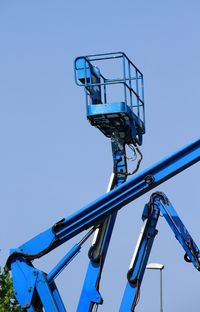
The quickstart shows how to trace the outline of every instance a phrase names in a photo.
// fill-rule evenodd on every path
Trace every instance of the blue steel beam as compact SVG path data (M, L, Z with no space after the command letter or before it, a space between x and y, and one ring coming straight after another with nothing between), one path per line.
M110 241L116 218L117 214L118 213L114 213L105 220L96 231L93 241L88 253L89 258L89 262L86 274L81 293L78 305L77 311L89 311L93 309L94 304L103 304L103 299L99 291L100 281L103 268L106 256ZM109 192L116 187L119 182L120 182L121 178L118 179L117 175L113 173L110 181L108 187L107 192ZM123 180L127 177L123 176Z
M13 259L17 256L21 255L31 260L32 259L39 258L65 242L79 233L87 229L104 221L107 216L117 211L126 205L162 183L168 180L182 171L196 163L200 160L200 139L197 140L157 163L143 171L137 174L128 181L124 183L117 188L99 198L78 211L67 218L60 220L49 229L43 232L11 252L9 260Z
M164 194L159 194L157 195L157 193L151 195L154 196L153 201L154 201L154 205L157 205L164 218L165 218L172 231L173 231L176 238L179 242L185 251L185 255L184 258L186 262L192 262L195 268L199 271L200 271L200 252L198 247L189 233L187 229L183 223L172 205Z
M127 275L127 283L126 287L120 308L119 312L125 312L134 311L139 299L139 295L142 282L144 274L148 261L151 251L152 247L155 237L158 232L156 228L157 222L159 218L161 212L174 234L176 238L185 251L187 255L186 261L192 262L195 268L200 272L200 260L199 262L200 253L199 249L183 223L172 205L169 201L165 194L160 192L152 193L149 203L145 205L142 217L142 219L144 222L140 236L137 243L129 269Z
M110 216L101 224L97 230L91 247L88 252L89 258L89 263L81 293L78 305L77 312L88 312L93 310L94 305L103 304L103 299L99 291L102 272L113 230L115 223L117 212ZM127 175L127 171L126 152L124 144L120 144L119 140L116 142L112 142L112 149L114 164L114 172L111 177L107 190L108 193L113 189L118 187L126 181Z
M45 306L45 311L50 312L64 311L65 310L58 292L55 285L54 281L49 285L45 274L37 270L32 267L32 260L39 258L48 253L71 238L82 231L87 229L92 226L97 226L106 219L108 215L115 213L124 206L172 177L200 160L200 138L192 143L151 167L136 175L131 179L109 193L106 194L69 217L58 222L51 228L38 235L18 248L11 251L7 264L11 267L15 289L18 294L19 292L23 302L23 308L26 303L30 306L30 311L37 311L30 303L35 293L41 298L40 302ZM44 298L46 291L51 299L52 304ZM59 262L59 269L54 272L62 270ZM58 308L59 306L63 309Z
M144 222L142 228L135 250L132 259L129 269L127 273L127 283L123 297L122 302L120 306L119 312L126 312L135 311L134 309L138 302L140 294L140 290L144 274L148 261L154 240L158 232L156 227L160 212L158 208L155 205L148 217L144 219L142 218Z

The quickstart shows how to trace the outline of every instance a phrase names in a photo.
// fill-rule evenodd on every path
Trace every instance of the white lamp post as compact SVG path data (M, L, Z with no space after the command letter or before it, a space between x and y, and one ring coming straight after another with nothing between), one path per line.
M151 263L147 265L146 268L147 269L160 270L160 312L163 312L163 296L162 281L162 270L164 269L164 265L159 263Z

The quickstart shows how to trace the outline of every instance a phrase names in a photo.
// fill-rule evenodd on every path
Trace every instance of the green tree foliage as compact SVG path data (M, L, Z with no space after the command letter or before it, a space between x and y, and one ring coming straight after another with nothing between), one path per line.
M16 299L15 298L14 294L14 290L12 286L12 280L9 272L6 268L2 269L0 267L0 312L16 312L20 311L20 309Z

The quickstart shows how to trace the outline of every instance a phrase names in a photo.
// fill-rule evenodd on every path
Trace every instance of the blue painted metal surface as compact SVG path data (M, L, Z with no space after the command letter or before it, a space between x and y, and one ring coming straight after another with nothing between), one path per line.
M200 160L200 139L157 164L138 174L128 182L124 183L128 175L127 169L126 144L130 146L136 156L136 150L141 157L135 170L131 174L136 172L142 159L142 155L138 148L137 144L141 145L145 127L144 100L143 76L140 71L123 52L83 56L76 59L74 65L76 83L84 87L86 98L87 117L91 124L99 129L103 134L111 139L113 159L113 181L108 193L71 216L56 223L48 230L38 235L18 248L12 251L7 263L11 269L17 297L21 307L30 312L42 311L53 312L62 312L66 311L54 280L80 251L82 245L92 232L97 233L95 242L89 251L90 260L77 311L92 312L95 304L101 304L103 299L99 291L100 280L117 213L122 207L193 164ZM141 248L142 252L138 255L137 264L128 274L129 282L127 286L125 304L122 311L129 311L132 298L137 295L138 283L134 285L133 281L142 279L144 273L141 267L142 256L145 252L143 263L147 260L156 232L155 228L158 217L158 211L154 206L153 214L148 218L144 232ZM48 274L34 268L32 262L50 252L77 234L91 227L93 227L86 236L70 250ZM192 240L184 226L175 214L170 220L168 215L165 215L177 238L186 250L186 261L198 262L197 247ZM107 76L107 72L102 65L108 62L113 70L119 65L119 72L113 77ZM109 91L118 86L117 99L112 98L114 93ZM145 240L146 230L151 238L147 244ZM178 232L184 232L184 236ZM120 88L122 93L118 92Z
M27 311L42 311L43 306L46 312L53 312L51 311L60 312L66 312L64 305L54 282L48 283L46 276L46 274L36 269L28 262L20 258L16 258L14 263L11 264L13 280L13 285L16 290L17 288L16 296L19 302L21 308L27 309ZM37 299L40 298L40 300Z
M176 238L179 242L185 251L187 255L186 261L192 262L195 268L200 272L200 253L199 249L192 238L172 205L167 198L165 194L158 192L152 194L149 202L144 209L142 218L144 222L142 229L131 263L130 267L127 274L127 283L126 287L120 308L120 312L134 311L139 299L139 294L143 278L150 254L155 237L158 232L156 228L157 222L161 212L174 234Z
M81 247L80 244L75 244L73 247L66 255L56 266L57 267L53 268L51 272L47 275L47 279L50 284L60 273L70 262L80 251Z
M88 253L89 257L89 263L79 302L78 306L77 311L92 311L93 307L103 303L103 299L99 291L102 272L113 230L117 215L117 211L111 215L112 216L107 217L105 221L98 226L98 232ZM118 142L112 142L112 147L114 163L114 172L111 177L111 180L108 187L107 192L109 192L113 189L116 188L126 181L127 166L126 163L125 148Z
M185 254L184 259L188 262L192 262L195 268L199 271L200 271L200 260L199 262L200 255L200 251L198 247L189 233L187 229L181 220L174 208L165 195L161 194L161 199L157 194L153 194L154 205L157 205L160 210L160 211L174 233L175 236L185 251Z
M116 53L111 53L83 56L76 58L74 65L75 73L75 80L78 86L84 86L86 97L86 104L87 116L92 125L98 128L105 135L110 138L117 133L124 142L124 144L131 144L134 139L140 146L142 143L142 137L145 132L144 92L143 87L143 76L141 72L130 60L124 52L114 52ZM107 73L104 69L103 63L106 63L108 67L113 66L113 70L119 67L119 71L116 73L117 77L107 77ZM112 100L113 88L117 85L119 91L117 102Z
M87 229L95 224L99 224L101 222L109 215L117 211L124 206L152 189L171 178L182 171L196 163L200 160L200 138L192 143L179 150L175 153L166 158L143 171L137 174L129 180L110 192L97 199L69 217L58 221L53 227L33 238L33 239L19 247L16 251L23 254L35 254L39 257L47 253L82 231Z
M157 233L156 226L159 216L160 210L155 206L151 213L144 221L141 233L136 247L130 267L127 274L127 284L119 311L122 312L134 311L135 307L137 304L139 299L140 289L144 274L145 270L150 254L154 239Z
M200 139L181 149L177 152L156 164L139 173L129 180L110 192L106 194L90 204L86 206L71 216L58 222L51 228L35 237L18 248L12 251L7 264L11 267L14 283L14 287L17 293L17 297L22 307L26 307L27 303L34 307L34 300L38 302L45 307L45 311L66 311L62 308L62 302L60 298L54 282L48 283L45 273L33 268L32 263L34 259L39 258L48 253L74 236L82 231L87 229L92 226L96 226L103 221L112 213L116 213L120 209L135 199L194 164L200 160ZM45 296L52 299L46 301ZM37 277L39 282L37 284ZM190 256L189 252L186 253Z
M144 132L144 123L140 117L140 112L144 113L144 103L139 101L141 98L139 94L139 79L141 83L140 89L143 89L143 78L141 73L138 74L138 70L123 53L108 54L80 57L75 60L75 78L78 85L83 84L86 95L87 113L87 117L91 123L102 131L107 137L111 138L112 151L113 157L113 165L114 179L111 189L115 188L126 181L128 174L127 169L126 144L135 144L131 148L136 154L136 142L142 144L142 135ZM95 242L91 247L89 251L89 264L82 290L78 307L78 311L91 311L95 304L101 304L103 300L99 291L101 276L105 260L116 218L116 212L113 215L108 217L99 227L95 238ZM113 61L116 68L116 59L120 67L119 76L122 78L105 78L104 70L101 64ZM122 87L123 91L120 98L119 94L117 100L123 100L123 102L113 102L110 98L111 93L108 87L115 86ZM132 174L138 170L141 158L137 165L136 170ZM101 65L101 70L96 66L97 62ZM132 89L134 79L135 88ZM128 73L125 72L128 67ZM129 95L127 97L127 90ZM142 96L145 94L141 92ZM141 155L140 151L137 151Z
M99 290L100 286L100 282L104 264L112 234L117 214L118 213L114 213L106 219L99 227L96 232L97 232L95 236L91 247L88 253L89 257L89 263L85 279L83 285L78 305L77 312L85 311L92 311L93 307L103 303L103 299L101 295ZM107 193L124 182L126 177L123 175L112 174L110 182L107 191ZM117 165L124 167L124 162L121 156L121 162Z

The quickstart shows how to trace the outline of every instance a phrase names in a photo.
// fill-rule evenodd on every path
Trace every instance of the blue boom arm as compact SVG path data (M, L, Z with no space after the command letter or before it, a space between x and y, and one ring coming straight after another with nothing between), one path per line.
M124 206L145 193L149 191L200 160L200 139L199 139L185 147L163 160L131 178L130 180L122 184L117 188L97 199L69 217L61 220L56 223L50 228L17 248L12 250L8 260L7 265L11 267L14 286L17 298L22 308L26 308L28 312L37 311L42 306L47 312L62 311L66 311L63 304L55 284L54 279L59 273L80 250L82 242L76 245L58 264L48 275L33 267L33 260L41 257L48 253L79 233L91 227L96 227L105 220L108 215L115 213Z
M165 218L171 229L174 233L176 238L179 242L185 251L185 255L184 259L188 262L192 262L195 268L200 272L200 253L199 249L192 238L176 212L172 205L167 198L165 194L158 192L152 194L149 203L145 205L142 218L144 222L133 256L127 275L127 284L122 301L120 308L120 312L134 311L135 307L138 302L140 289L144 274L150 254L153 243L155 237L158 232L156 228L157 222L161 212L164 218Z
M136 143L142 145L142 137L145 132L144 103L143 75L124 53L118 52L114 53L102 54L78 57L74 62L75 78L77 85L84 87L86 98L86 105L87 117L91 124L100 130L106 136L111 139L112 152L113 158L113 182L108 191L117 187L121 184L125 182L128 175L136 173L140 165L142 159L142 155ZM88 253L89 259L89 263L85 279L83 286L77 311L84 312L93 310L94 305L101 304L103 300L99 292L101 276L117 214L116 212L106 218L104 222L99 226L95 233L92 245ZM126 151L127 145L132 150L134 157L131 158L136 160L138 154L140 158L134 171L128 174ZM104 66L110 62L122 72L116 78L105 76ZM112 101L113 91L112 93L113 85L122 91L118 96L118 102Z

